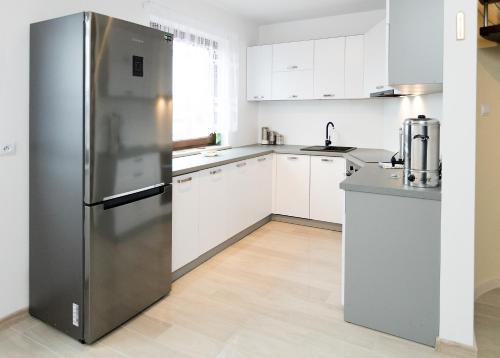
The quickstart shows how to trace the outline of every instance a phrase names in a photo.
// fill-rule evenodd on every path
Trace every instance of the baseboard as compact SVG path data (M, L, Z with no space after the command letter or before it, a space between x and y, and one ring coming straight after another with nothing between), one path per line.
M28 310L28 308L26 307L6 316L6 317L0 319L0 329L5 328L25 318L29 315Z
M455 357L468 358L477 358L478 354L477 345L471 346L465 345L455 342L439 338L436 339L436 351Z
M485 281L484 281L479 284L475 287L475 299L477 299L482 295L494 289L499 288L500 288L500 277L498 277Z
M282 215L276 214L272 214L272 220L274 221L283 222L291 224L299 225L317 228L341 232L342 230L342 225L328 222L314 220L301 218Z

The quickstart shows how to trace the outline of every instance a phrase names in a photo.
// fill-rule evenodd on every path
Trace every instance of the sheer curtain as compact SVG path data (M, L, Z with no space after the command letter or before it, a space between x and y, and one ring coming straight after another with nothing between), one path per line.
M238 108L238 61L237 52L232 50L231 41L227 40L151 15L150 20L150 27L174 34L173 79L173 141L205 137L212 132L218 132L222 134L223 144L228 144L227 139L230 131L236 129Z

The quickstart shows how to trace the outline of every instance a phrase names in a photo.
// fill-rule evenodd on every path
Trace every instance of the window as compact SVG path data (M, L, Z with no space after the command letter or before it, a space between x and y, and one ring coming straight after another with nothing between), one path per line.
M221 67L223 68L220 57L220 41L213 40L206 35L175 24L167 23L158 19L152 19L150 23L151 27L156 28L174 35L173 54L173 133L174 149L179 149L209 144L214 139L210 135L215 132L221 133L223 137L227 136L228 129L227 112L228 106L224 104L225 100L220 94L224 92L223 77Z

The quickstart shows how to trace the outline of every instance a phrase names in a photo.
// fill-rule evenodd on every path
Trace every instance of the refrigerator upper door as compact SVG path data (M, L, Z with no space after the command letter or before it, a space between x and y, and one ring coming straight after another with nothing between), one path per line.
M85 198L85 204L101 203L104 198L140 189L161 183L171 184L172 118L172 42L169 36L160 31L124 21L93 13L86 13L85 24Z

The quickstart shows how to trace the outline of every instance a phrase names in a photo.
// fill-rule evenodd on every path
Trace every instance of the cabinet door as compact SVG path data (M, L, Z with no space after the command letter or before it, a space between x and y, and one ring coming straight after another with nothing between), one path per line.
M285 71L308 70L313 70L313 65L314 41L303 41L299 42L295 42L278 44L273 45L273 71Z
M363 34L358 36L350 36L346 38L345 75L345 98L364 98L364 38Z
M310 157L303 155L291 155L279 154L277 157L277 168L276 199L277 213L284 215L305 218L309 218L309 189L310 167Z
M306 71L282 72L273 72L272 89L272 99L277 100L294 100L311 99L313 96L313 71L310 70Z
M252 224L261 220L268 216L272 213L273 180L273 154L268 155L252 159L255 164L255 174L251 183L249 193L251 193L253 205L252 205L251 210Z
M316 220L337 223L342 223L343 215L343 192L339 187L340 182L344 180L345 176L345 159L338 157L325 157L313 156L311 159L311 179L310 200L310 218Z
M386 20L383 20L368 31L365 35L365 96L369 97L371 93L379 92L390 89L387 85L387 27Z
M337 38L324 39L314 41L314 97L318 99L324 99L343 98L345 89L345 51L346 41L345 37L339 37Z
M272 64L272 45L261 46L249 47L247 50L247 99L251 101L267 100L271 99Z
M228 231L228 222L227 218L228 210L227 183L227 166L221 166L200 171L199 178L199 196L200 200L199 205L199 230L200 246L201 254L215 247L229 238Z
M233 236L250 226L254 223L251 214L251 208L253 204L254 197L252 191L253 181L255 177L256 165L254 161L250 159L233 163L227 165L227 195L228 207L227 220L229 229L228 234L228 238Z
M198 172L172 178L173 179L172 217L172 270L174 271L194 260L200 255L199 236L198 228L199 218L199 213L197 209L199 201L199 181Z

